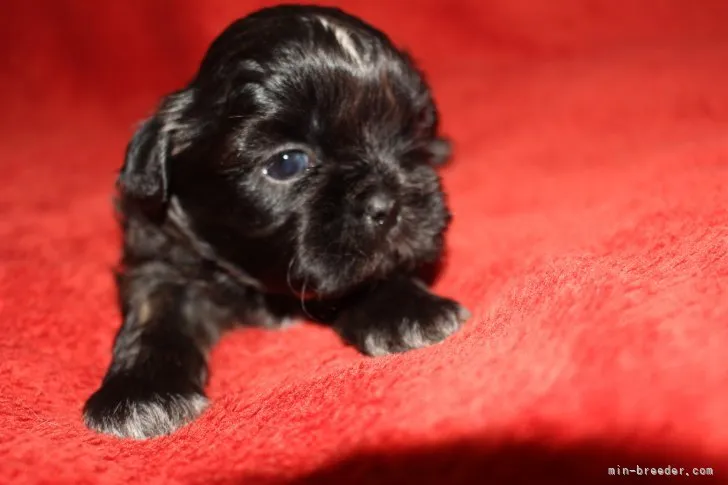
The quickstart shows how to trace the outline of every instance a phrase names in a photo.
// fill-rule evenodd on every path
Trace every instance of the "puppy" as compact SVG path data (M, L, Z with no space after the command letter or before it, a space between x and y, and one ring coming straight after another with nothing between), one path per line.
M428 292L426 273L439 261L450 216L435 167L449 157L449 144L438 134L438 113L425 80L412 61L381 32L360 20L334 8L286 5L260 10L233 23L211 44L193 80L183 89L165 97L156 113L141 124L129 144L118 180L118 206L123 233L123 251L117 276L118 296L123 322L113 345L113 358L102 384L83 407L85 424L98 432L141 439L169 433L198 416L208 404L204 392L209 350L223 332L238 324L274 327L302 315L330 325L347 341L368 355L377 356L428 346L447 338L468 318L467 310L454 301Z

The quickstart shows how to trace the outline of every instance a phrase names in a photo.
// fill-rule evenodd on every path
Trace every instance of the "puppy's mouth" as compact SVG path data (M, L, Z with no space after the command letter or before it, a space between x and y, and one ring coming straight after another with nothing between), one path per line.
M344 249L336 252L326 251L314 256L309 255L303 262L298 261L294 262L294 270L287 279L289 288L296 297L303 300L334 298L355 290L363 285L385 277L393 271L399 269L414 269L419 258L416 250L410 242L395 232L379 240L365 248L359 245Z
M308 300L316 300L326 296L317 291L314 286L309 283L308 279L301 279L297 278L294 282L288 277L288 287L293 296L301 301Z

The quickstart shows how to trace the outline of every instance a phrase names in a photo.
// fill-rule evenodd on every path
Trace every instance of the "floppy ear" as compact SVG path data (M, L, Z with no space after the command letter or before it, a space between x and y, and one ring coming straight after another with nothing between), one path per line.
M438 166L446 164L450 160L452 153L452 143L447 139L442 137L438 137L431 142L428 148L431 156L431 164Z
M134 134L127 147L125 161L117 180L117 187L120 193L122 202L125 208L140 211L151 218L161 215L166 206L168 195L168 175L169 133L162 129L162 124L156 116L144 121Z

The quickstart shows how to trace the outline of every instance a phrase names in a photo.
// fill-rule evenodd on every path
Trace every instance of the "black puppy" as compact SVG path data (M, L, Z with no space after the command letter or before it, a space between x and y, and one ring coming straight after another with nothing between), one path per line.
M277 326L301 313L333 326L346 340L368 355L382 355L431 345L454 333L469 315L457 302L430 294L419 274L440 259L449 214L434 166L449 158L449 144L438 135L438 116L428 86L408 55L396 49L384 33L337 9L308 6L282 6L261 10L232 24L212 44L189 86L164 98L156 114L142 124L130 142L118 182L119 206L125 239L117 284L123 321L113 348L113 360L101 385L84 406L84 420L91 429L124 437L144 438L171 432L200 414L206 405L207 353L221 334L236 324Z

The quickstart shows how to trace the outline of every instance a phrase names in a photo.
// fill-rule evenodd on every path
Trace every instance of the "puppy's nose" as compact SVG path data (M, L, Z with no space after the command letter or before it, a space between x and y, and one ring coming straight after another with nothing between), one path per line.
M387 227L391 225L397 217L399 208L397 202L394 197L383 191L379 191L369 196L365 202L364 211L365 218L369 224L375 227Z

